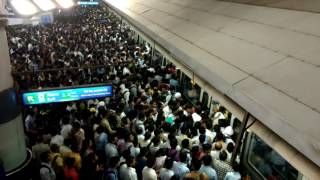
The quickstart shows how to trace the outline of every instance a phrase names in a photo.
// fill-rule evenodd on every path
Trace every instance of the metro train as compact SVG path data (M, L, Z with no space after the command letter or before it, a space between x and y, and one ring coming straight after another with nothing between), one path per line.
M135 40L140 44L145 45L150 47L152 51L153 59L162 65L173 64L177 70L177 75L179 78L180 92L193 104L201 103L203 107L208 109L210 113L215 109L222 107L226 109L225 114L230 118L230 123L238 137L237 136L236 148L239 151L234 151L233 158L240 157L240 162L242 167L250 179L262 179L301 180L313 180L320 179L319 167L308 159L262 123L264 121L257 119L238 104L228 97L216 89L213 85L209 84L200 77L193 73L192 68L182 63L172 54L154 40L143 33L139 28L132 25L115 11L108 6L109 11L118 18L135 33Z

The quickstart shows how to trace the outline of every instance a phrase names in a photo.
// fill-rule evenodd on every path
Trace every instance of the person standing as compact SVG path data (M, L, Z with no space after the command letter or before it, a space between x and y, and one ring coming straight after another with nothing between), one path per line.
M49 151L47 151L42 153L41 152L40 158L41 162L40 169L40 179L43 180L56 180L56 175L54 170L50 164L49 163Z

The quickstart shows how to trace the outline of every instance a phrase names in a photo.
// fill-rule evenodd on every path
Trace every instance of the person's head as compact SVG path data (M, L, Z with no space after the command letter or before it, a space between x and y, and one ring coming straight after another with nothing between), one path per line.
M104 131L104 128L102 126L98 126L96 130L97 133L100 134Z
M168 157L165 159L164 166L166 169L171 169L173 165L173 160L171 158Z
M220 131L220 127L217 123L216 126L215 124L213 128L214 132L219 133Z
M50 147L51 152L56 153L60 152L59 151L59 146L56 144L52 144Z
M220 160L225 161L227 158L227 154L225 150L222 150L219 154L219 158Z
M205 155L202 159L204 165L207 166L211 166L212 161L212 157L209 155Z
M218 142L216 142L214 148L215 150L220 151L222 148L222 143Z
M147 147L142 147L140 150L140 154L139 152L138 157L145 157L148 151Z
M154 137L152 141L154 146L158 146L160 144L160 140L159 137Z
M136 130L137 135L142 135L143 133L143 129L140 127L139 126Z
M176 148L178 144L178 142L176 138L170 140L170 145L172 149L176 149Z
M198 171L201 167L201 161L196 158L192 159L192 166L195 171Z
M189 149L189 140L187 139L183 139L185 140L182 140L181 144L182 148Z
M115 168L113 169L117 168L118 163L120 159L118 156L113 156L115 157L111 157L109 161L109 167L111 168Z
M155 163L155 158L153 157L149 157L146 162L147 167L152 168L153 168L153 167Z
M235 162L232 167L235 172L240 172L240 165L236 162Z
M201 135L205 135L206 131L206 128L204 126L200 126L199 131L199 132Z
M128 167L134 167L135 165L135 160L133 156L130 155L126 157L126 163Z
M113 143L114 144L116 140L116 136L114 134L110 134L109 136L108 134L108 141L109 143Z
M234 149L234 144L231 142L227 144L227 151L230 153L232 153Z
M203 152L208 153L210 152L212 147L211 144L206 144L208 143L202 145Z
M66 157L64 163L65 161L65 165L69 168L73 168L75 163L75 159L72 157Z
M47 152L44 152L40 154L40 158L41 162L48 163L49 161L49 151L45 151Z
M144 140L146 141L150 139L151 137L151 133L148 131L147 131L144 136Z
M199 142L202 144L205 142L206 138L207 137L203 134L202 133L199 137Z
M78 121L74 121L72 124L73 129L75 130L79 130L81 127L80 122Z

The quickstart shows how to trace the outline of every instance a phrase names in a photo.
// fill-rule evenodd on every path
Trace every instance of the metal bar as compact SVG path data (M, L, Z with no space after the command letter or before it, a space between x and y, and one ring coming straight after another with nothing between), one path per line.
M250 113L248 112L246 112L242 121L240 129L240 132L237 138L235 145L235 147L232 154L231 162L230 162L232 166L234 164L238 153L240 150L241 145L244 134L246 130L246 125L249 119L250 115Z

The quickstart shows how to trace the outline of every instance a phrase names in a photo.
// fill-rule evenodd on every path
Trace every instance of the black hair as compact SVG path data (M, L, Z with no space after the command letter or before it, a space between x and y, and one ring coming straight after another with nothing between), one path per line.
M204 144L202 145L203 151L207 151L211 150L212 146L212 145L205 143L207 144Z
M227 158L227 154L225 150L222 150L219 154L219 158L220 160L225 161Z
M153 167L155 163L155 158L153 157L149 157L146 162L146 164L149 168L153 168Z
M182 140L181 144L182 148L185 148L189 149L189 143L190 143L188 139L183 139L185 140Z
M109 167L114 168L116 168L120 159L118 156L114 156L110 158L109 163Z
M168 157L165 159L164 166L166 169L171 169L173 165L173 160L171 158Z
M202 134L199 136L199 141L200 143L204 143L205 142L206 136Z
M231 153L233 152L234 148L234 144L231 142L227 144L227 151Z
M192 161L192 165L195 171L198 171L201 167L201 161L195 158L193 158Z
M212 162L212 157L209 155L205 155L202 159L204 165L206 166L210 166Z
M75 162L75 158L71 157L66 157L64 163L65 161L65 163L68 168L72 168L74 166Z
M177 147L178 143L177 139L175 138L170 140L170 145L172 149L175 149Z

